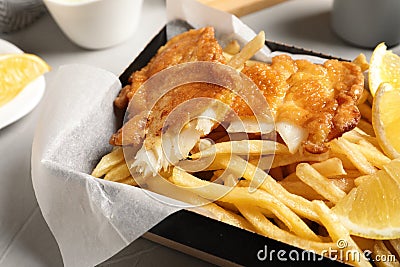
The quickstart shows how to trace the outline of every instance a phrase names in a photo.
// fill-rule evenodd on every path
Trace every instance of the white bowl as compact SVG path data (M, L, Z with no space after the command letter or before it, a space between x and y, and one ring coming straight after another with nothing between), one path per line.
M143 0L44 0L45 5L59 26L69 39L79 46L89 49L100 49L110 47L123 42L133 35L136 29L140 17Z
M385 42L388 46L392 46L398 44L400 40L400 0L334 0L331 19L333 29L341 38L350 43L361 47L374 48L378 43Z

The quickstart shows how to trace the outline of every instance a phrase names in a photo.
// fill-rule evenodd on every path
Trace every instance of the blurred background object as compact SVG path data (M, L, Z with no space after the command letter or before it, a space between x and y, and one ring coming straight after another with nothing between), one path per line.
M349 43L360 47L373 48L379 43L384 42L389 46L393 46L399 43L400 39L400 0L334 0L333 5L331 21L333 29L338 36Z
M43 0L53 18L64 33L70 40L79 46L89 49L101 49L110 47L119 44L128 39L133 35L137 28L141 13L143 0Z
M249 14L268 7L278 4L288 0L245 0L247 1L239 0L197 0L200 2L209 6L231 13L239 17Z
M42 1L43 0L0 0L0 33L7 33L19 30L31 24L45 13L46 9Z

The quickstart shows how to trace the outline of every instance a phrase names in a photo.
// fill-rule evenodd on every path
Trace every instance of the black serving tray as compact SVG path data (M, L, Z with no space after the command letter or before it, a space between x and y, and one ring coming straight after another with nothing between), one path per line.
M298 266L299 264L309 266L348 266L342 263L318 256L316 258L307 256L301 257L303 250L275 240L238 228L201 215L187 210L181 210L169 216L161 222L149 230L144 237L150 240L178 250L191 255L220 266ZM156 53L159 48L167 42L167 24L150 42L140 54L120 76L122 86L126 85L131 74L135 71L144 67ZM266 45L273 51L277 50L297 54L303 54L316 56L328 59L339 59L328 55L318 53L308 50L271 41L266 41ZM286 253L286 261L279 260L276 253L280 250L293 253L292 255L295 260L291 260ZM263 252L259 252L266 249L268 251L275 250L275 256L264 260L259 260L257 255L263 257ZM296 255L299 255L298 260Z

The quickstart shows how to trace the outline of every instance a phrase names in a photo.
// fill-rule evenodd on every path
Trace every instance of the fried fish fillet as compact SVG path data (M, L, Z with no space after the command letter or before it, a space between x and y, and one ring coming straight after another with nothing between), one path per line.
M213 27L207 27L196 30L189 30L170 39L164 46L159 49L157 53L145 67L140 70L133 73L129 79L130 84L124 87L114 102L116 106L122 109L127 107L129 101L143 83L149 78L160 71L172 66L182 63L200 61L205 61L225 63L225 59L222 52L222 49L218 42L214 36L214 31Z
M235 96L230 90L214 84L206 83L197 83L183 84L161 95L155 104L151 99L159 96L157 92L143 90L142 84L155 74L167 68L183 63L204 61L225 64L226 62L222 49L214 35L214 30L211 26L195 30L190 30L171 39L165 46L161 47L157 53L144 68L132 74L130 78L130 84L123 88L114 103L118 108L126 108L130 100L135 101L130 105L137 111L118 132L111 137L110 144L115 145L140 145L143 141L143 145L137 153L134 167L146 176L150 172L154 173L163 168L167 168L171 161L176 162L186 156L199 140L201 136L207 135L217 125L208 120L197 120L188 124L179 134L179 147L173 143L175 136L167 131L174 126L174 121L165 122L171 113L181 104L191 99L204 98L218 100L228 105L234 101ZM217 105L210 104L204 105L201 101L189 106L191 110L182 110L180 119L184 119L186 113L195 113L199 116L215 116L217 112L222 115L226 110L219 110ZM170 136L170 140L162 145L170 147L161 147L161 134ZM150 167L155 167L155 171L149 171ZM219 75L210 71L209 75ZM185 76L189 81L191 77ZM150 102L155 105L150 107Z
M364 84L364 77L359 67L352 63L335 60L328 60L322 65L312 63L306 60L294 60L286 55L280 55L273 58L271 64L259 63L244 67L242 71L252 79L263 93L275 118L276 128L287 143L296 138L293 134L301 135L305 137L303 141L304 148L311 153L324 153L327 149L327 142L356 127L360 119L360 113L356 105L363 92ZM288 133L284 128L289 128L293 133Z
M200 61L217 62L224 64L226 63L221 47L214 36L214 30L211 26L195 30L191 30L176 36L169 40L165 46L161 47L157 53L145 67L140 70L133 73L129 80L130 84L124 87L114 102L117 107L121 109L126 108L129 102L142 85L146 81L155 74L169 67L183 63ZM145 120L142 118L133 118L121 129L111 137L110 144L115 145L122 145L122 134L124 131L125 137L125 142L129 144L139 142L144 136L137 136L137 127L142 130L146 125L151 125L151 132L156 135L160 134L161 127L159 127L163 120L174 107L185 101L194 97L205 97L226 99L231 98L230 93L227 89L209 84L188 84L176 89L164 96L154 109L154 117ZM144 106L146 105L146 95L143 95L143 103L135 103ZM152 92L143 92L145 94ZM158 118L153 120L156 116ZM153 129L158 128L158 130Z

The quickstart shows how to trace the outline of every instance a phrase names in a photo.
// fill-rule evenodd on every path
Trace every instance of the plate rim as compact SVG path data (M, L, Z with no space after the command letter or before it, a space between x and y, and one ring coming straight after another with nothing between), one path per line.
M43 97L45 90L46 82L43 74L36 79L30 83L15 97L7 103L0 107L0 130L19 120L31 112L39 103ZM8 41L0 38L0 54L9 53L25 53L20 48Z

